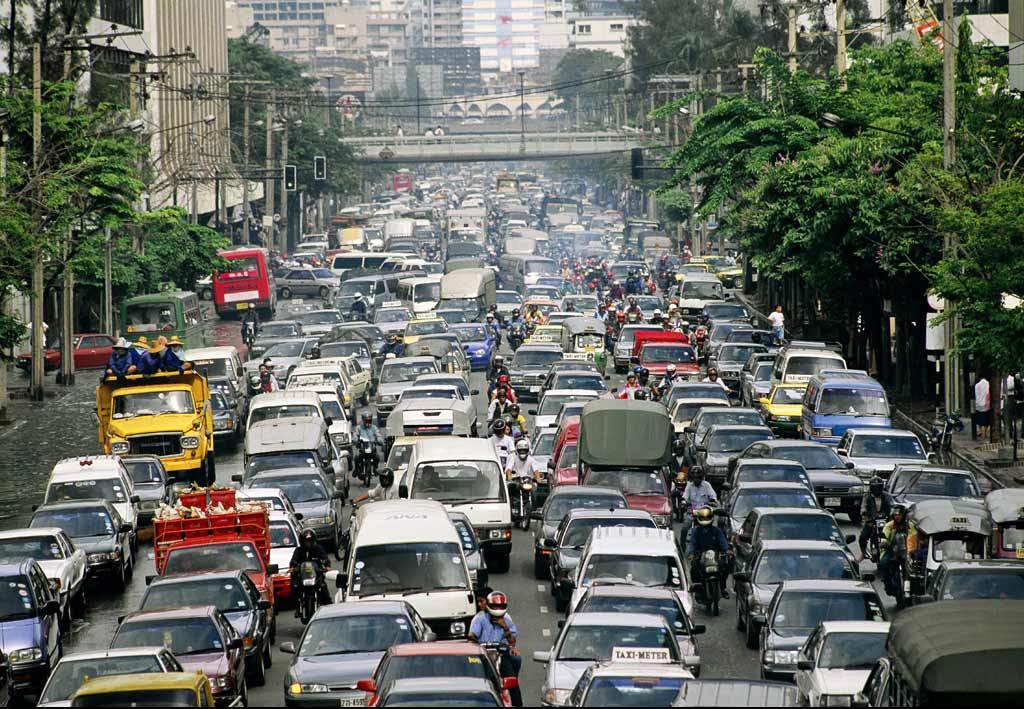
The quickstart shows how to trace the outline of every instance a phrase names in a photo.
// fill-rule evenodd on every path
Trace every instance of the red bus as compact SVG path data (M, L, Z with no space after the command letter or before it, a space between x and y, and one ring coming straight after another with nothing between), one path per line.
M276 309L277 295L276 283L271 269L269 252L265 249L256 247L242 247L220 252L220 256L230 261L230 270L215 273L213 277L213 298L217 314L223 317L229 313L245 310L249 303L255 303L262 317L270 319Z
M403 192L410 191L414 188L413 174L406 170L395 173L392 177L392 181L393 191L398 192Z

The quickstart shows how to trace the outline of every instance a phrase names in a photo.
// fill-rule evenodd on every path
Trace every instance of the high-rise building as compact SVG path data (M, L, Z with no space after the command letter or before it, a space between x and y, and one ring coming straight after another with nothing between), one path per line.
M637 20L633 16L591 15L587 16L572 16L569 20L569 35L568 44L571 49L580 49L606 51L621 57L625 56L628 28L636 24Z
M463 0L463 46L480 47L482 71L487 74L497 74L537 68L539 64L540 39L545 21L545 0Z
M419 46L434 48L461 47L462 43L462 0L414 0L410 11L415 30L412 37L414 47Z
M410 49L410 64L417 66L441 66L444 96L458 96L478 93L482 89L480 48L474 47L460 47L438 48L422 47Z

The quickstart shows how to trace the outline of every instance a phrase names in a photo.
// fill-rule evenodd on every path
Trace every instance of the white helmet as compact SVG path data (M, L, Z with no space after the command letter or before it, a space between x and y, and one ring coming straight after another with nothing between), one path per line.
M517 455L522 459L526 460L525 459L528 455L530 451L530 447L529 442L524 439L520 439L516 444L515 447Z

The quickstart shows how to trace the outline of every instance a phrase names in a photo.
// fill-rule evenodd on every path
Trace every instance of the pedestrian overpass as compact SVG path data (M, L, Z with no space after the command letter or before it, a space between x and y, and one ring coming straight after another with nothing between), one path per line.
M623 152L639 147L657 147L646 143L640 134L623 132L540 132L542 133L458 134L439 136L385 136L341 138L342 142L356 151L355 162L363 164L454 162L473 162L551 159L598 156Z

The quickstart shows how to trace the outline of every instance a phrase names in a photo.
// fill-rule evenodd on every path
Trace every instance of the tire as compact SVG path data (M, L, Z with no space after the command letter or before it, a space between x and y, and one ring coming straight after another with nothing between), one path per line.
M86 613L87 603L85 585L84 579L77 595L71 599L72 609L73 614L80 618L84 618Z
M742 612L742 610L737 597L736 606L736 630L741 632L745 631L746 625Z
M705 609L708 615L717 615L718 587L718 583L717 579L711 579L704 582L703 592L705 601Z
M215 455L210 455L208 452L207 461L206 485L208 486L213 485L216 481L216 460Z
M264 648L263 653L263 663L265 667L269 668L273 666L273 654L271 648L273 641L273 634L272 634Z
M125 564L119 564L119 572L117 578L117 587L123 591L128 587L129 575Z
M533 565L535 579L540 580L546 580L549 575L549 571L548 567L544 562L544 557L535 553Z
M249 705L248 696L247 683L244 677L244 671L243 676L241 683L241 688L238 695L239 697L239 702L241 706L248 707Z
M260 687L266 685L266 667L263 652L259 652L255 657L256 665L250 674L254 686Z
M284 299L290 299L292 294L290 288L284 286L280 291L280 297Z
M69 598L59 619L59 629L61 633L66 633L70 631L72 624L71 599Z
M759 649L759 633L756 632L756 626L749 618L746 623L745 632L745 644L748 649L754 650Z

